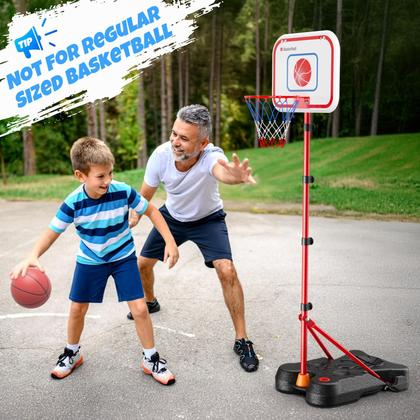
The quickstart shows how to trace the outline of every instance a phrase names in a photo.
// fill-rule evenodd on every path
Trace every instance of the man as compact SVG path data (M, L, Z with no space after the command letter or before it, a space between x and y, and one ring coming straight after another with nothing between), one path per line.
M242 368L249 372L257 370L259 362L253 349L253 343L247 339L244 311L244 298L242 288L233 263L223 207L218 190L218 181L227 184L255 183L247 159L241 163L235 153L230 164L222 150L209 142L211 131L211 118L207 108L200 105L189 105L179 110L173 126L170 141L157 147L148 161L140 194L150 202L160 183L163 183L167 196L165 204L160 210L168 225L178 246L189 240L193 241L200 249L207 267L215 268L223 289L224 299L234 325L236 336L233 350L239 355ZM164 260L164 241L159 233L154 228L149 235L138 259L139 266L149 312L153 313L160 310L160 306L154 294L154 275L153 268L158 260ZM138 223L138 217L134 213L131 223L132 227ZM131 312L127 318L132 319Z

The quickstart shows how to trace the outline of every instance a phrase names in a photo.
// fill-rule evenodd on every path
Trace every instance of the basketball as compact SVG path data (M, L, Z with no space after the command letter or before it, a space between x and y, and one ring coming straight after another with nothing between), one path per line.
M49 298L51 291L51 284L49 279L45 273L34 267L28 268L25 276L21 275L15 279L12 279L11 284L11 293L14 300L20 305L27 308L37 308L43 305Z
M312 71L311 70L311 66L308 60L307 60L303 58L299 59L295 65L294 70L294 78L296 82L299 87L305 87L309 82L311 78Z

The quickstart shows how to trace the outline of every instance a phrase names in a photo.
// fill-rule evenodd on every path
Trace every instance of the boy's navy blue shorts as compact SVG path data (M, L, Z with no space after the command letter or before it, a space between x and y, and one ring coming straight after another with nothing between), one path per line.
M191 222L181 222L173 218L164 205L159 210L165 219L173 236L178 246L189 240L195 243L199 248L204 258L205 265L214 269L213 260L226 259L232 260L232 256L227 227L225 221L226 214L222 209L199 220ZM153 228L148 237L142 249L141 254L144 257L163 261L164 255L165 242L157 230Z
M100 303L102 302L107 280L111 275L114 279L119 301L130 301L145 297L144 296L139 270L137 264L137 260L135 252L128 257L114 262L105 263L98 265L91 265L76 263L76 266L69 298L72 301L80 303Z

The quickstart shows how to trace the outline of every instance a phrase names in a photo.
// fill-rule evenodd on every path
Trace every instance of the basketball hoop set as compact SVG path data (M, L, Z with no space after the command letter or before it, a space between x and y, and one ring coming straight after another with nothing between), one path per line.
M281 392L305 395L307 403L316 406L325 407L341 405L356 401L363 396L386 390L399 392L408 389L408 368L403 365L389 362L359 350L348 350L317 325L308 315L313 306L308 299L308 264L309 246L314 243L313 238L309 236L309 187L315 180L310 174L311 113L332 113L339 104L340 46L337 38L332 31L311 32L287 34L280 37L276 42L273 49L272 96L245 96L245 100L255 124L260 147L284 146L287 141L287 134L295 112L304 113L304 137L302 219L302 273L300 313L298 318L300 322L300 363L285 363L278 368L275 380L276 389ZM307 343L308 331L327 356L307 361ZM319 336L327 340L345 355L335 360Z

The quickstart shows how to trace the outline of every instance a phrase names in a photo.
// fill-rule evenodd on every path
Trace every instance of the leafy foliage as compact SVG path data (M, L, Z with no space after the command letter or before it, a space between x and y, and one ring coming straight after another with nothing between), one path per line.
M187 77L185 68L178 69L178 56L189 54L188 102L209 104L209 93L211 60L215 47L212 38L212 15L217 14L216 33L222 37L221 88L220 98L221 144L225 150L252 147L254 139L254 127L243 100L244 95L256 93L255 0L229 0L222 3L220 8L199 18L194 41L182 50L173 53L173 82L174 112L180 103L179 81ZM341 49L340 136L367 135L369 131L372 112L383 15L383 3L376 1L354 0L344 3ZM420 24L417 18L420 14L420 3L416 0L405 0L397 3L391 1L389 31L386 44L379 117L379 133L407 133L419 131L418 116L420 112L420 79L417 72L420 67ZM80 109L76 114L59 116L33 126L38 172L63 174L69 172L68 151L73 141L86 134L87 129L85 109ZM136 168L137 162L139 128L137 120L137 100L138 86L135 80L117 97L106 102L106 116L107 140L116 157L117 168L124 170ZM287 32L288 1L260 0L260 18L259 22L262 75L262 94L271 94L271 49L277 38ZM310 0L296 2L293 31L300 32L324 29L336 31L336 0ZM160 63L158 59L153 65L144 71L146 114L146 136L149 153L161 142L160 92ZM0 140L8 174L21 174L23 166L21 134L12 134ZM0 49L6 46L7 28L15 12L13 0L0 0ZM326 114L313 114L313 133L315 137L326 137L330 116ZM65 1L53 0L27 0L29 12L48 8ZM301 140L303 133L302 115L297 115L292 125L291 140ZM4 120L0 125L0 133L4 126Z

